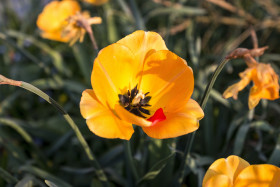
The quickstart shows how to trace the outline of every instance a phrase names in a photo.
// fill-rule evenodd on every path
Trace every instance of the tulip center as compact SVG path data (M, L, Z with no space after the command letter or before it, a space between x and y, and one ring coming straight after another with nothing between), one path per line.
M118 95L119 99L119 102L125 109L134 114L141 117L146 118L144 115L150 115L150 111L144 108L151 106L151 105L148 104L149 100L150 102L151 96L146 96L150 93L148 92L144 94L141 90L138 90L137 85L131 91L129 90L124 94L123 95L121 94Z

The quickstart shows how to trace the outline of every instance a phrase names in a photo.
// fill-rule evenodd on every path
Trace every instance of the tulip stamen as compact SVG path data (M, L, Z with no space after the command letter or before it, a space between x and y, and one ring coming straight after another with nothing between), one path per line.
M119 103L127 110L132 113L138 116L145 118L144 114L149 115L150 115L150 111L142 107L147 107L152 106L148 104L149 100L150 102L151 96L146 96L150 93L148 92L144 94L141 90L138 90L137 85L130 91L129 89L124 95L120 94L118 95L119 99Z

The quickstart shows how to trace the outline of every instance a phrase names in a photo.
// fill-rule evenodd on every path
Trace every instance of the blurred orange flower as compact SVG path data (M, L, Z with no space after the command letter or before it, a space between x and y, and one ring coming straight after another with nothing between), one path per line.
M88 11L83 11L82 13L78 12L74 15L69 17L66 19L67 23L67 24L63 29L61 35L63 38L64 36L69 38L70 46L73 45L78 39L81 43L82 42L87 31L88 33L90 29L90 32L92 32L90 26L90 25L95 24L100 24L102 21L103 20L99 17L90 17L90 15Z
M160 139L180 136L197 130L199 126L198 120L202 119L204 114L197 102L190 98L192 94L194 86L194 81L192 69L187 65L186 61L169 51L166 46L160 35L154 32L136 31L117 42L101 50L95 60L91 78L93 90L84 90L80 104L81 114L85 119L90 130L97 135L106 138L119 138L129 140L134 132L132 124L141 126L145 133L151 137Z
M107 0L82 0L85 2L95 5L101 5L109 1Z
M250 82L251 81L253 81L254 85L250 90L248 104L250 109L254 108L259 103L260 99L265 99L274 100L279 98L279 89L278 76L269 64L260 63L254 62L256 63L250 63L248 68L243 72L238 75L242 78L241 79L238 83L234 84L228 88L227 89L223 94L223 97L226 98L232 97L235 99L237 99L238 92L244 89Z
M100 17L92 17L91 19L89 12L85 11L81 13L80 11L81 9L79 5L76 1L70 0L65 0L61 1L53 1L46 5L43 11L39 16L37 20L37 25L42 31L42 37L53 40L64 42L70 42L70 45L73 45L78 39L82 42L85 34L89 28L90 24L100 24L102 21Z
M43 11L42 12L39 16L37 20L37 25L42 31L42 37L49 39L58 41L67 42L71 39L68 35L62 36L62 32L63 28L67 25L67 23L66 19L70 16L74 15L81 10L80 6L79 6L78 2L71 0L64 0L62 1L52 1L44 7Z
M261 187L276 187L280 185L280 168L272 165L266 164L254 165L250 165L248 162L237 156L232 155L225 159L222 158L215 161L209 168L206 173L204 177L202 186L205 187L245 187L249 186L252 187L256 186Z

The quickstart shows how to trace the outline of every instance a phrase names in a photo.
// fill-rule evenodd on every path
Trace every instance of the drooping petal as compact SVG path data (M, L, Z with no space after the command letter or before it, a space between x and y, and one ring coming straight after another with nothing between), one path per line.
M258 87L257 86L253 86L250 90L248 102L248 105L250 110L256 107L261 99L262 97L261 93L258 91ZM257 91L258 93L258 94L256 93Z
M280 186L280 168L277 167L272 165L266 164L262 164L260 165L252 165L248 167L241 171L237 178L236 178L234 187L276 187Z
M189 99L190 100L186 103L184 107L182 107L175 112L171 112L165 113L166 119L157 123L156 123L149 127L142 127L144 132L149 136L158 139L171 138L183 135L194 131L198 129L199 125L198 119L199 121L202 117L203 119L204 114L202 110L195 100Z
M206 183L203 183L203 187L232 187L232 182L229 178L229 177L225 175L224 175L219 174L215 175L208 180L207 181Z
M138 65L138 70L142 69L144 60L145 59L147 55L151 54L153 52L160 50L167 50L167 48L164 41L161 36L157 33L153 32L147 32L140 30L139 30L125 37L117 42L126 46L130 49L135 56L135 61Z
M256 67L256 72L255 76L252 77L254 84L254 86L250 93L250 96L254 97L258 97L264 99L274 100L278 98L279 98L279 84L278 80L279 78L278 76L269 64L258 63L258 64Z
M250 82L251 81L254 69L255 68L248 68L248 69L241 73L240 74L241 80L237 83L234 84L227 88L223 94L223 97L227 99L227 98L234 97L232 98L237 99L238 95L238 92L244 89Z
M108 106L112 109L114 109L115 105L119 103L119 96L117 95L127 93L128 88L130 90L137 85L137 80L136 76L138 71L137 66L134 60L134 56L132 52L125 46L120 44L112 44L99 52L98 56L95 60L93 69L91 77L91 81L93 89L98 99L104 106Z
M219 175L227 176L230 181L230 184L234 184L234 182L236 179L236 178L242 170L246 168L250 165L248 162L237 156L231 155L233 156L230 156L226 159L222 158L217 160L210 166L205 175L203 181L203 187L205 187L208 181L212 178Z
M119 119L110 109L102 105L98 100L93 90L85 90L82 95L82 96L80 104L80 108L82 116L86 119L86 122L90 130L95 134L101 137L108 138L117 138L129 140L131 137L134 131L132 124L131 124Z
M171 52L166 50L161 50L163 51L158 51L150 55L145 61L141 79L140 88L144 93L148 92L151 97L149 104L152 105L150 109L153 114L157 109L162 108L166 112L171 112L179 108L185 104L183 101L188 100L191 96L194 86L194 79L192 70L183 59L179 57L175 54Z

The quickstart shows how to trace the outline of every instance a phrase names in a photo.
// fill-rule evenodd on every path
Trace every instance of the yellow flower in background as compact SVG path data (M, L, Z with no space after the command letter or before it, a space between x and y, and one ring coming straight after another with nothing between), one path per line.
M280 187L280 168L272 165L266 164L254 165L250 165L248 162L237 156L232 155L225 159L223 158L217 160L210 166L205 175L203 181L202 187Z
M81 12L81 8L77 2L73 0L64 0L62 1L53 1L46 5L43 11L39 16L37 20L37 25L42 31L42 37L53 40L64 42L70 42L70 45L72 45L78 40L82 43L85 33L90 30L91 33L90 25L95 24L100 24L103 20L99 17L92 17L91 19L89 12L85 11Z
M52 1L44 7L43 11L42 12L39 16L37 20L37 25L42 32L41 36L48 39L53 40L64 42L68 42L70 39L70 37L66 35L62 37L62 32L67 23L66 19L70 16L74 15L81 10L80 6L79 6L78 2L71 0L66 0L62 1Z
M192 69L187 65L186 61L169 51L160 35L154 32L136 31L115 43L101 50L94 62L91 80L93 89L84 90L81 100L80 105L81 114L85 119L90 130L97 135L106 138L119 138L129 140L134 132L132 124L140 126L148 136L159 139L177 137L197 130L199 126L199 120L205 115L197 102L190 98L194 88L194 81Z
M82 0L85 2L95 5L101 5L109 1L107 0Z
M232 97L235 99L237 99L238 92L242 90L243 90L252 80L254 84L252 88L250 89L249 98L248 104L250 109L254 108L259 103L260 99L263 99L274 100L279 98L279 89L278 76L269 64L259 63L251 63L247 69L243 72L238 75L241 77L241 80L237 83L231 86L224 92L223 97L226 98Z

